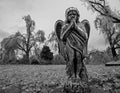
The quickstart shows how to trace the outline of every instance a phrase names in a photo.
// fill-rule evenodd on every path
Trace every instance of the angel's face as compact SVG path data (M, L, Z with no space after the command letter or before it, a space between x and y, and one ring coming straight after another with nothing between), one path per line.
M76 11L70 11L67 16L67 19L70 23L73 19L77 21L78 19L78 13L77 15Z

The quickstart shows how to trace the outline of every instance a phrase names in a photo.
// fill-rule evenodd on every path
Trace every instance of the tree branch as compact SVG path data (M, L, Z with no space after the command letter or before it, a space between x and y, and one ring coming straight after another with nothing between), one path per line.
M29 45L28 51L30 51L30 50L34 45L35 44L30 44L32 45Z
M107 16L99 10L93 5L91 5L94 9L95 10L101 14L102 15Z
M120 45L118 43L117 46L114 48L116 49L120 48Z
M22 47L17 41L18 48L23 51L25 52L27 51L23 48L25 47Z
M116 17L114 17L113 15L110 15L110 14L106 14L107 13L107 10L106 10L105 6L102 5L103 4L97 3L97 2L89 1L90 4L90 3L93 9L96 10L97 12L100 13L101 15L108 16L108 17L112 18L114 23L120 23L120 19ZM101 9L105 12L103 13L94 6L97 5L102 7ZM102 8L104 8L102 9ZM105 3L105 2L104 3ZM103 9L104 9L104 10Z
M27 43L26 38L25 36L21 34L20 36L23 37L24 41L25 39L25 44L27 44L26 41Z
M88 2L95 5L98 5L102 7L102 8L106 8L101 4L96 2L90 1Z

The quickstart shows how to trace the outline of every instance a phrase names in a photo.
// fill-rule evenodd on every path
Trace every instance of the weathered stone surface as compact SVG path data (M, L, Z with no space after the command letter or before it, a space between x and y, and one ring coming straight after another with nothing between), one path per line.
M119 89L114 92L119 93L120 93L120 89Z
M5 89L1 89L0 92L1 93L21 93L21 89L19 87L15 86L11 86L7 87Z
M51 93L65 93L63 87L59 87L55 89L50 92Z
M2 89L0 89L0 93L4 93L6 92Z
M109 93L109 91L106 91L101 88L91 87L89 89L85 89L83 92L83 90L79 91L75 91L67 90L65 91L63 87L59 87L61 88L57 88L51 91L50 93ZM116 90L116 93L120 93L120 90Z
M87 83L85 81L81 81L81 79L79 78L74 78L70 79L65 83L63 88L64 88L65 93L90 93L90 88L89 88Z
M89 93L110 93L105 91L101 88L91 87L90 90L92 91Z

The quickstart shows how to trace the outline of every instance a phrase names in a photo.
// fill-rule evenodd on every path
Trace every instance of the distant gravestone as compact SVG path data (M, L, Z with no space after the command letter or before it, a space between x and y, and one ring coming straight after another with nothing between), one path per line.
M106 66L120 66L120 61L111 61L113 62L109 62L104 65Z

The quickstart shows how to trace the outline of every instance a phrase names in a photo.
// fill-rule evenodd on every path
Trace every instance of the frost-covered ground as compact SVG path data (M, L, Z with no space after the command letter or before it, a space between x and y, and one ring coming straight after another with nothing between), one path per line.
M0 93L49 93L49 91L59 85L63 85L67 78L67 77L65 73L65 65L46 65L48 66L40 65L0 65ZM111 88L112 87L114 86L110 83L114 83L112 82L115 81L115 86L119 85L118 86L119 89L120 81L119 77L120 75L120 67L118 66L106 67L103 65L88 65L87 68L88 73L89 77L89 80L94 80L90 83L94 85L100 81L101 79L100 84L105 83L101 86L107 89ZM115 79L114 77L117 75L117 76ZM110 79L111 81L108 80ZM108 85L105 85L106 84Z

